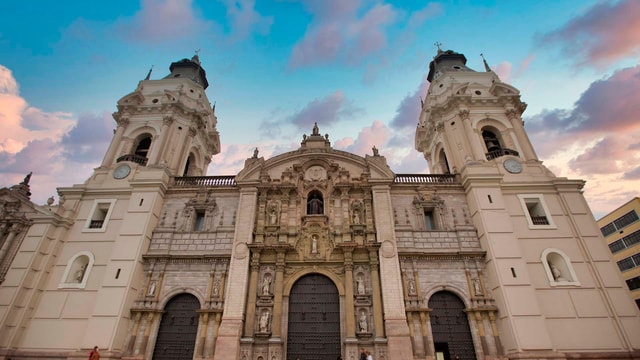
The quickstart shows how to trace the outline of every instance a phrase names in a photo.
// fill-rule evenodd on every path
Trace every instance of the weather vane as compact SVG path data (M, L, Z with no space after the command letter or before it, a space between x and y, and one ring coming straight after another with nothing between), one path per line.
M433 44L439 49L437 50L441 51L440 45L441 47L442 43L438 42L437 42Z
M195 51L195 55L199 56L199 52L202 50L199 48L196 50Z

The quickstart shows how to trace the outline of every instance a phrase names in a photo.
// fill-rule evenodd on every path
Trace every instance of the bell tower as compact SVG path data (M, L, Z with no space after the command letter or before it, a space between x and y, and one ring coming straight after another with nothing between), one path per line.
M486 256L487 284L498 305L497 333L505 356L557 357L564 353L599 352L602 358L614 358L621 352L631 352L639 346L636 326L630 324L639 318L630 297L619 296L625 289L609 251L582 193L584 181L557 177L539 161L525 130L521 115L527 107L516 88L501 81L483 59L485 71L475 71L466 66L467 60L463 54L439 50L430 63L428 77L430 84L421 111L414 145L427 159L431 174L456 174L465 190L471 217Z
M205 90L208 86L205 70L201 66L198 55L190 59L185 59L172 63L170 67L170 74L160 80L150 80L148 74L146 79L140 82L135 90L118 101L117 110L113 115L118 125L109 148L103 160L101 168L117 170L113 175L117 178L123 176L129 166L134 164L139 170L145 167L154 168L165 168L171 176L204 176L212 155L220 153L220 144L219 135L216 129L217 119L215 111L206 97Z

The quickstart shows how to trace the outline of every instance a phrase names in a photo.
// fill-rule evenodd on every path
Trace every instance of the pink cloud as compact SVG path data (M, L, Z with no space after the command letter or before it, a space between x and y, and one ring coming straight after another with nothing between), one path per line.
M640 54L640 2L636 0L624 0L616 2L602 1L598 2L585 13L575 18L559 29L541 36L539 43L555 43L559 45L563 53L571 58L578 58L578 62L586 64L593 62L600 65L606 65L619 59Z
M191 36L207 30L213 25L205 20L197 14L192 5L192 0L142 0L141 5L141 10L137 12L133 18L122 24L117 28L125 39L155 43L176 40Z
M396 114L391 122L391 127L395 129L408 128L414 129L418 121L421 109L421 102L426 95L429 84L425 75L422 81L416 90L411 94L406 96L401 102L396 110Z
M259 34L264 35L268 34L273 21L273 17L264 17L255 10L255 0L226 0L225 3L227 7L227 16L231 24L232 36L235 40L240 40L244 39L255 30Z
M360 16L357 10L361 7L359 1L308 1L304 3L314 18L305 35L294 47L289 62L289 68L313 65L324 64L337 59L341 59L353 64L361 64L368 55L375 53L386 47L387 42L386 35L386 27L396 20L396 12L391 5L377 4L367 10Z
M492 67L492 69L499 77L501 81L506 83L510 83L511 81L512 66L510 62L504 61L495 66Z

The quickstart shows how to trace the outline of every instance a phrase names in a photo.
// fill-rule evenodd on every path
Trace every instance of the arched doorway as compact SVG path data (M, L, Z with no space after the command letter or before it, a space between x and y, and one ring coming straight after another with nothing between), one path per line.
M446 291L434 293L427 304L431 308L430 319L435 350L437 357L446 360L476 360L475 350L466 312L465 311L465 306L461 299L453 293Z
M287 346L287 359L293 359L300 358L306 360L334 360L341 354L340 337L340 321L339 296L337 288L329 278L318 274L310 274L299 279L293 286L290 293L289 304Z
M199 300L194 296L186 293L177 295L170 300L166 305L159 328L153 355L153 360L191 360L193 357L198 324L198 313L196 312L200 307Z

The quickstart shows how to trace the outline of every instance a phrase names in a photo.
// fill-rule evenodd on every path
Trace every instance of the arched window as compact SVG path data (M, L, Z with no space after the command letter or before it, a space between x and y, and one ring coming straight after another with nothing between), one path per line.
M134 154L141 157L146 158L150 148L152 139L150 135L149 134L145 134L138 139L135 149Z
M91 270L94 263L94 257L92 253L87 251L83 251L76 254L68 260L67 264L60 283L59 284L58 288L76 288L81 289L85 288Z
M543 251L541 255L541 261L545 270L548 279L551 286L571 285L578 286L580 285L574 270L571 264L570 258L559 249L549 248Z
M488 152L490 153L496 151L498 151L502 149L502 147L498 138L498 137L494 131L486 129L483 129L482 134L484 142Z
M190 154L186 162L183 174L183 176L189 176L190 167L192 166L193 162L193 154Z
M444 149L441 149L438 155L438 161L443 175L444 174L449 174L451 173L450 169Z
M317 190L313 190L308 194L307 201L307 215L319 215L324 214L323 201L323 196L321 192Z

